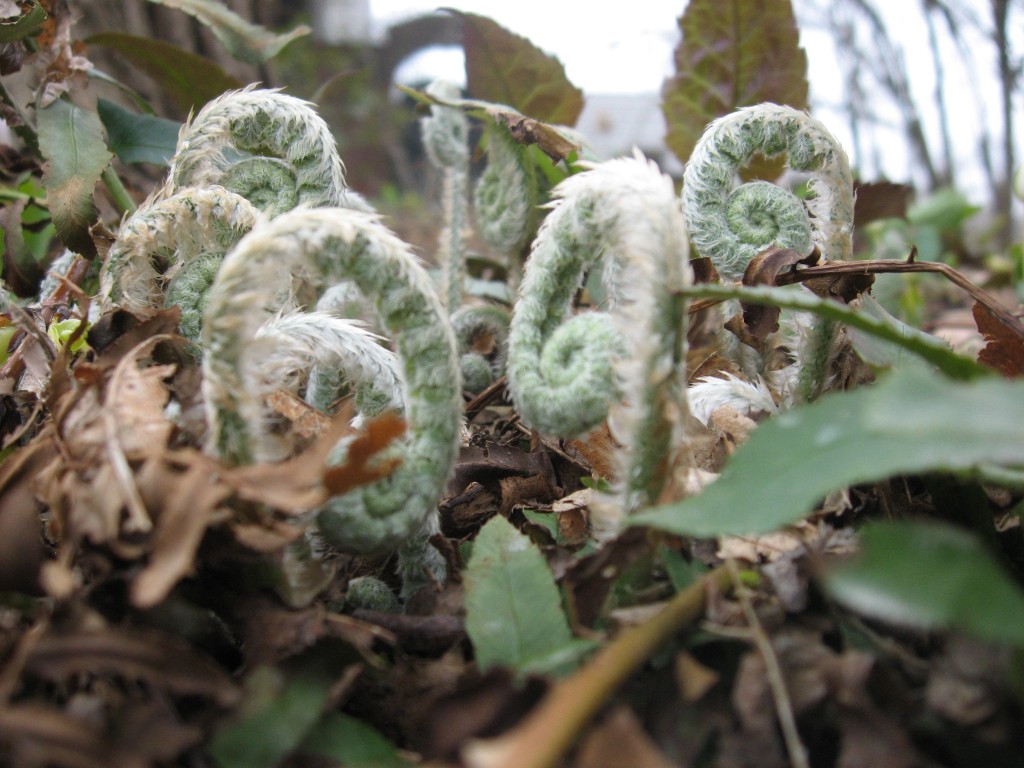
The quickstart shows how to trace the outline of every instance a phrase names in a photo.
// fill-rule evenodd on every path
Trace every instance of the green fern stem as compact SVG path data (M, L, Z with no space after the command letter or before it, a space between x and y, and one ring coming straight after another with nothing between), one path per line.
M824 258L846 259L850 258L854 200L852 178L845 152L822 123L802 111L772 104L763 104L738 110L711 123L696 146L685 168L682 199L692 241L701 254L710 258L724 279L739 280L751 259L773 244L807 254L816 245ZM763 180L736 186L737 174L758 152L770 158L786 155L790 169L810 174L807 199L802 201L789 191Z
M508 368L510 391L524 420L538 430L569 437L587 431L606 418L622 449L619 481L625 510L656 500L673 455L680 446L685 403L685 305L675 292L690 281L685 223L670 179L644 158L639 156L605 162L564 181L553 190L555 199L532 248L511 323ZM604 260L611 314L592 312L572 316L572 301L587 271Z
M449 313L455 312L462 304L466 273L466 240L469 181L469 122L462 110L436 103L431 106L431 115L421 120L421 131L427 155L432 164L443 171L443 213L445 222L440 239L440 261L443 268L446 303ZM434 81L426 89L427 94L449 100L461 97L459 86L445 81Z
M491 122L485 128L487 164L474 189L474 204L477 227L486 243L507 259L510 275L517 275L522 249L533 230L538 202L537 185L523 145L515 141L506 126Z
M461 404L457 344L429 277L406 245L369 214L341 208L300 208L261 223L227 256L212 290L204 326L204 388L213 449L233 464L258 461L262 390L260 380L262 345L254 343L255 329L306 290L322 291L330 282L351 281L372 301L384 326L394 336L405 392L407 436L401 450L402 463L388 478L332 500L318 513L318 523L326 539L340 550L364 553L392 549L430 525L457 455Z

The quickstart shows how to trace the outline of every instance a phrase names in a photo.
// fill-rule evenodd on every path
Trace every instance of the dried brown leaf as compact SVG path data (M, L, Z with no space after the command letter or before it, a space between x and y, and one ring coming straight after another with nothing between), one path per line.
M748 265L743 275L742 284L746 286L765 285L776 285L777 278L781 273L794 269L798 264L813 265L819 260L819 254L815 251L807 257L794 250L773 246L758 254ZM767 305L743 304L743 321L747 331L753 339L762 340L779 329L780 308Z
M404 421L395 414L385 414L368 422L363 435L352 441L348 451L349 463L335 467L326 467L327 457L339 440L353 431L349 425L350 413L342 412L335 416L328 430L315 440L308 449L291 459L273 464L257 464L231 468L222 472L222 477L240 498L269 505L287 513L300 514L322 504L333 495L343 493L361 484L381 479L394 469L395 462L372 463L375 455L405 430Z
M377 481L389 475L401 461L397 458L381 461L376 457L406 431L405 421L394 412L387 412L367 423L363 433L350 443L346 464L329 468L323 472L323 484L330 496L342 495L356 487Z
M1000 322L990 309L980 302L975 302L973 309L973 315L979 331L986 341L986 345L977 356L979 361L994 368L1007 378L1014 378L1024 375L1024 339L1013 329Z
M610 713L599 726L593 728L585 739L573 764L574 768L604 768L608 766L630 766L634 768L674 768L674 764L664 755L644 729L633 711L624 706L619 706Z
M155 530L150 546L150 553L147 566L136 576L131 585L131 603L140 608L151 607L162 601L177 582L191 571L199 545L208 525L218 516L218 507L230 494L229 486L214 481L208 467L201 462L194 463L183 473L172 471L162 460L153 460L144 465L138 479L140 488L154 517Z

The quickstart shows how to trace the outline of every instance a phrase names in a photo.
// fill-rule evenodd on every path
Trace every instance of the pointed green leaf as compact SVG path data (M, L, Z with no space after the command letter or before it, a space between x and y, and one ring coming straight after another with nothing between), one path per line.
M88 37L87 44L103 46L115 51L143 71L156 82L160 89L172 99L184 115L226 91L243 87L243 83L228 74L215 62L163 41L116 32L105 32Z
M475 540L471 557L464 573L466 616L466 629L475 650L478 665L483 669L499 665L522 671L543 671L575 665L587 644L574 639L561 605L559 592L544 557L532 542L501 516L496 516L483 527Z
M767 532L799 520L830 492L849 485L879 481L900 474L940 471L968 471L983 465L1024 465L1024 382L987 378L967 383L955 382L915 369L891 373L878 384L826 395L812 405L794 408L773 417L760 425L729 461L719 478L695 497L646 511L630 519L633 524L649 525L678 534L706 537Z
M855 560L826 572L824 586L837 600L866 615L898 624L926 629L957 629L990 641L1024 645L1024 591L977 538L963 529L933 522L878 523L864 528L861 535L861 555Z
M0 19L0 44L13 42L36 34L42 27L48 16L45 9L35 0L29 0L26 6L18 16Z
M244 703L211 739L210 752L220 768L253 768L276 765L299 746L320 720L331 688L346 663L346 649L326 644L314 648L278 667L260 667L246 676Z
M208 27L234 58L252 64L260 64L270 59L294 39L306 35L312 30L307 26L301 25L284 34L274 34L260 26L249 23L217 0L149 0L154 3L179 10L192 16Z
M323 716L301 745L302 752L332 759L346 768L405 768L412 764L400 756L395 746L371 726L346 714L333 712Z
M508 105L527 117L550 123L573 126L583 108L583 93L567 79L563 66L558 59L545 53L528 40L511 32L485 16L451 10L462 19L468 92L473 98Z
M104 99L98 99L98 114L107 132L110 149L125 163L152 163L166 166L174 153L181 124L170 120L151 115L141 115L130 111L114 103Z
M675 52L676 74L665 82L662 88L663 110L668 127L666 143L681 160L686 161L708 123L741 107L766 102L784 104L804 110L808 105L807 58L799 43L798 31L790 0L691 0L679 22L682 38Z
M82 109L63 99L58 99L45 108L38 110L37 125L40 150L47 163L43 176L49 209L60 240L71 250L91 259L98 255L88 229L97 222L97 213L93 200L95 187L112 156L106 146L100 121L96 114Z

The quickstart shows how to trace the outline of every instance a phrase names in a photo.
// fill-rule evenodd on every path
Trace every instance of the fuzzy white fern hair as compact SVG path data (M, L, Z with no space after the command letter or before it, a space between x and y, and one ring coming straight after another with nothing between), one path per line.
M724 279L738 280L753 257L773 244L807 254L815 244L826 259L846 259L850 257L854 199L852 179L846 152L821 122L799 110L771 103L742 108L711 123L696 145L685 167L682 199L691 237L699 253L710 258ZM764 180L737 185L738 173L758 152L770 158L785 156L791 169L811 174L807 198L804 202L787 190Z
M566 179L553 192L554 201L532 248L515 308L509 338L508 377L514 402L527 423L540 431L566 436L583 433L607 418L618 440L624 447L620 477L625 509L656 499L672 455L681 446L685 406L685 349L686 307L676 292L690 281L685 223L670 179L639 154L633 157L607 161ZM573 300L587 272L604 259L611 312L573 313Z
M330 501L318 514L318 525L331 545L349 552L373 552L390 549L413 537L434 517L457 454L462 405L456 342L430 278L408 248L373 215L342 208L300 208L259 224L226 258L212 290L203 330L205 352L203 388L211 431L211 448L230 462L247 463L261 458L262 400L267 393L262 370L263 347L256 341L256 331L268 318L299 305L295 297L308 292L319 293L329 284L349 280L371 299L384 326L393 335L398 355L408 431L401 453L402 463L388 478Z

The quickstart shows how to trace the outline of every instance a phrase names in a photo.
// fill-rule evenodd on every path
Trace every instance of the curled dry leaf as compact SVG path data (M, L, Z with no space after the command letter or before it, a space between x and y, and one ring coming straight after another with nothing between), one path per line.
M1014 378L1024 375L1024 338L1016 330L999 321L989 308L980 302L975 302L973 309L973 315L979 331L984 337L986 345L977 356L979 361L994 368L1007 378Z

